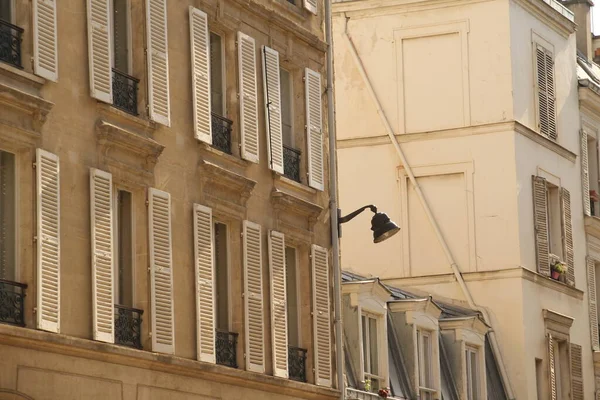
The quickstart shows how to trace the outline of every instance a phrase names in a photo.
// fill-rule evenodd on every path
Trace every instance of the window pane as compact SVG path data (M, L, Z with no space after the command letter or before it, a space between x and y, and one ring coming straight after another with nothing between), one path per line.
M475 399L477 398L479 393L478 386L478 372L477 353L474 351L470 351L470 371L471 375L470 376L472 391L472 398Z
M363 357L364 363L363 368L365 373L370 373L371 371L369 367L369 348L367 344L368 338L368 333L366 317L362 315L362 333Z
M225 224L215 223L214 228L215 247L214 245L215 259L216 293L217 321L217 329L229 331L228 304L228 270L227 233L227 228Z
M133 257L132 234L132 199L131 193L119 190L117 196L118 205L117 212L117 233L118 243L117 247L118 255L118 273L117 279L118 285L118 301L120 305L131 307L133 306Z
M114 63L114 67L120 71L129 74L130 72L129 68L128 27L128 23L127 6L128 0L113 0L113 17Z
M431 367L431 360L432 356L431 347L431 337L428 333L427 335L423 335L423 358L422 363L423 377L423 381L421 385L431 389L433 385L432 386Z
M0 19L1 19L7 22L12 22L11 7L12 0L1 0L0 3Z
M379 375L378 366L378 349L377 342L378 338L377 331L377 322L375 318L369 318L369 329L370 351L370 361L371 373L375 375Z
M292 84L289 72L280 68L281 99L282 115L283 144L294 149L295 145L293 140L292 123Z
M211 93L211 111L221 116L225 116L224 104L223 75L223 65L222 38L218 35L211 32L210 35L210 43Z
M16 251L15 240L15 217L16 213L15 204L15 158L13 154L0 151L0 279L15 280L16 264L15 255Z
M299 347L299 308L297 290L296 250L294 248L286 247L286 281L287 299L288 321L288 345Z

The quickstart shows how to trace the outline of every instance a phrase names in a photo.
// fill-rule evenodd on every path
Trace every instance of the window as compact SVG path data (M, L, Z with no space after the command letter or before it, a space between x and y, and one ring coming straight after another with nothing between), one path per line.
M467 346L465 353L466 366L467 386L466 385L467 393L467 400L478 400L480 397L480 391L479 378L480 374L478 358L478 350L472 347Z
M288 346L300 347L300 339L299 335L300 327L300 320L299 322L300 312L298 290L296 249L291 247L286 247L285 253L286 269L287 310L288 314L287 318L288 330Z
M561 227L561 212L559 188L551 184L547 184L546 193L547 210L546 213L547 217L548 235L549 252L557 256L559 260L563 260L562 238Z
M223 331L229 331L229 303L228 298L229 292L228 269L228 249L227 226L221 223L214 223L214 233L215 281L216 293L215 291L216 305L216 328Z
M432 363L433 359L432 342L432 333L427 331L417 330L417 346L418 358L419 380L419 388L421 400L433 400L433 395L437 392L433 387L433 374Z
M225 116L226 109L224 95L225 90L224 87L224 66L223 45L221 36L220 36L210 31L210 52L211 96L211 108L212 112L220 116Z
M554 369L556 385L557 400L565 400L569 399L570 387L570 376L568 352L567 348L569 344L564 340L553 340L554 352Z
M113 43L113 67L119 71L127 74L131 74L130 45L129 16L129 0L112 0L112 21L113 33L112 37Z
M363 366L365 380L370 379L371 381L371 390L376 391L380 386L379 380L383 379L379 375L378 339L377 319L370 315L362 315L363 357L364 357Z
M292 113L293 108L292 105L293 100L292 83L291 77L289 72L283 69L280 69L281 100L282 116L283 144L286 146L294 148L295 146L293 135L293 124L292 122L293 118Z
M535 44L536 76L537 104L538 112L538 129L541 134L553 140L557 138L555 99L554 76L554 61L552 52L538 43Z
M589 194L584 193L584 195L590 195L590 210L592 216L600 216L600 198L597 197L600 193L599 182L600 177L599 176L598 151L597 140L587 135L586 134L587 142L588 168Z
M544 400L543 393L544 371L542 365L542 360L537 358L535 360L536 382L537 400Z
M12 22L12 0L3 0L1 1L0 2L0 19L5 21L8 22Z
M16 217L15 157L13 154L2 151L0 151L0 279L16 281L16 232L15 215Z
M116 295L116 302L120 305L128 307L133 307L133 244L132 236L133 232L133 218L132 197L131 193L123 190L117 190L116 231L116 238L117 242L116 249L117 253L116 262L116 282L117 286Z

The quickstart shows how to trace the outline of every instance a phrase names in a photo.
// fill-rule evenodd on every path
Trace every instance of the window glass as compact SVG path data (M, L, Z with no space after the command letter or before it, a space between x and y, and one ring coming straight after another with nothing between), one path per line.
M284 69L280 69L281 100L282 114L283 145L294 148L295 147L293 139L292 122L292 83L290 73Z
M378 338L377 331L377 322L375 318L368 317L369 325L369 338L370 344L369 342L370 349L369 354L370 352L370 373L374 375L379 375L378 366L378 353L377 342Z
M432 346L432 334L429 332L418 330L417 333L417 340L418 362L420 386L420 394L422 400L431 400L436 392L433 386L432 365L432 359L433 355Z
M220 223L214 223L214 236L215 244L214 248L215 264L216 293L217 325L217 329L229 331L228 294L228 259L227 236L227 226Z
M291 247L286 247L285 253L286 263L286 282L288 319L288 344L291 346L300 347L299 340L299 310L297 281L296 258L296 249Z
M16 207L15 200L16 191L15 186L15 155L6 152L0 151L0 279L4 279L13 281L16 280L16 246L15 239L16 235L15 226Z
M478 384L479 378L478 374L479 370L478 369L477 350L473 348L467 347L465 357L466 362L467 382L467 400L477 400L479 396L479 388Z
M363 368L366 373L370 373L369 360L369 355L368 336L367 321L367 317L363 315L362 318L362 328L363 336L362 334L363 353L363 357L364 363Z
M132 197L130 192L118 190L117 195L117 238L118 242L117 247L117 280L118 284L117 297L118 304L129 307L133 307L133 254L132 231Z
M129 37L128 16L128 12L127 8L128 4L128 0L113 0L113 38L114 68L126 74L130 74L129 57Z
M218 115L225 117L224 88L223 71L224 63L223 58L222 37L212 32L210 34L210 50L211 96L211 111Z
M1 19L7 22L12 22L12 0L1 0L0 3L0 19Z

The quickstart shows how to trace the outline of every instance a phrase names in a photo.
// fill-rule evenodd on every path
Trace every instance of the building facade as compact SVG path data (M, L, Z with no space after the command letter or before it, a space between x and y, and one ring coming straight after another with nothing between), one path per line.
M199 399L232 398L261 399L329 399L340 397L334 382L335 370L331 314L328 137L325 88L324 4L313 0L228 1L208 0L38 0L31 2L6 0L0 6L0 354L0 398L53 399Z

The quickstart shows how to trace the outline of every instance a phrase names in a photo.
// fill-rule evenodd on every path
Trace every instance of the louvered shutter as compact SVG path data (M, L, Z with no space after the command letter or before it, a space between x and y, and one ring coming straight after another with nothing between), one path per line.
M148 207L149 211L149 232L151 287L152 333L152 351L173 354L175 349L174 338L174 320L172 274L172 256L170 202L170 194L156 189L150 188L148 193L149 201Z
M316 15L317 13L317 0L303 0L303 4L305 9L312 13Z
M547 212L546 181L543 177L532 176L533 188L534 223L535 235L537 268L539 273L548 276L550 275L549 254Z
M321 87L321 78L320 74L307 68L305 72L306 115L307 144L308 156L308 177L309 185L314 188L320 190L324 190L324 174L323 143L322 120Z
M587 283L588 289L589 319L591 331L592 348L596 351L600 350L597 311L596 283L595 272L595 263L593 259L587 256L586 261Z
M213 229L212 214L212 209L198 204L194 204L194 239L196 283L197 340L197 353L198 360L214 363L216 362L215 343L215 310L214 273Z
M550 387L551 400L557 400L556 380L555 367L554 347L553 338L549 333L547 337L548 353L549 379Z
M582 369L582 346L572 343L570 345L571 380L572 400L584 400L583 372Z
M562 213L561 214L561 220L563 232L563 253L567 266L567 282L571 285L575 285L575 279L573 245L572 221L571 218L570 192L566 189L561 187L560 192Z
M269 253L270 278L271 294L271 318L272 340L273 367L274 375L283 378L288 378L288 348L287 333L286 280L285 247L285 238L282 232L270 231L268 247Z
M555 141L557 137L555 99L554 76L554 67L553 54L548 50L536 43L536 79L538 107L538 129L543 135Z
M195 135L197 139L212 145L211 106L210 71L210 45L207 16L206 14L200 10L190 6L189 10L190 26L191 57L194 125Z
M110 4L109 0L87 0L88 32L89 76L90 76L90 92L91 96L101 101L112 104L112 62L111 25Z
M244 221L243 226L243 246L244 268L244 296L245 318L245 351L246 369L255 372L264 373L264 340L263 329L264 325L263 312L262 265L261 226L255 223L248 221Z
M57 13L56 0L33 0L33 17L34 71L35 74L49 80L56 82L58 79L58 64L57 41Z
M281 92L279 62L279 56L278 52L268 47L263 46L262 58L263 66L263 79L265 98L265 115L267 138L267 145L269 160L269 167L273 170L282 174L284 173L283 156L282 111L281 106Z
M580 147L581 157L582 185L582 190L584 213L586 215L591 215L591 209L589 189L589 178L588 155L588 146L587 135L582 129L580 132L581 145Z
M313 244L311 248L312 271L313 299L313 326L315 346L314 352L315 374L315 381L317 385L328 386L332 386L331 345L331 321L330 314L328 253L327 249L321 247Z
M59 157L44 150L36 149L37 213L37 324L38 329L54 332L60 332L60 194L59 171Z
M94 340L112 343L114 342L114 306L113 283L113 264L114 260L113 245L113 218L112 195L112 174L92 168L90 172L90 188L92 263L93 316L94 332Z
M166 0L146 0L147 42L148 84L150 118L154 121L166 126L170 126L169 74L168 59L167 18Z
M255 39L238 31L239 93L240 113L241 151L242 158L255 163L259 163L259 145L258 122L257 78L255 48Z

